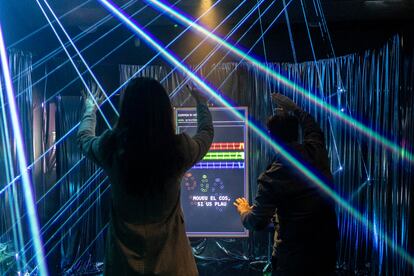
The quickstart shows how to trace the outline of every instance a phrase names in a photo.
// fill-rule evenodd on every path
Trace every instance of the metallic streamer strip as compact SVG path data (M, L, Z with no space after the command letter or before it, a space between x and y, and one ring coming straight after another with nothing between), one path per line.
M338 119L343 121L357 129L368 138L373 140L383 145L389 150L398 154L404 159L410 162L414 162L414 155L405 148L402 147L365 125L350 116L339 111L334 107L326 103L321 99L287 78L272 70L267 66L258 60L247 54L242 50L232 45L218 36L212 33L200 25L191 20L182 13L170 7L161 1L155 0L145 0L154 6L154 7L163 11L167 11L172 17L183 24L191 27L201 34L208 37L215 42L219 43L229 50L235 55L251 63L264 73L299 93L304 97L314 104Z
M47 268L45 263L41 237L39 233L39 224L37 216L37 212L35 207L33 194L32 185L27 169L27 163L25 154L21 129L12 85L12 81L8 63L7 55L1 25L0 26L0 54L3 73L6 86L6 93L10 111L10 115L12 123L12 127L16 143L18 164L22 177L23 193L25 200L26 209L29 215L28 217L30 226L30 231L31 235L34 240L35 256L41 275L48 275Z
M125 23L125 25L142 38L155 50L160 52L167 61L173 66L178 67L181 72L190 76L195 83L207 94L213 97L217 102L230 109L231 113L242 120L246 119L243 115L233 108L231 103L216 92L211 86L206 83L198 76L188 69L188 67L180 62L174 55L167 50L157 41L147 33L135 22L134 22L117 7L113 4L106 0L99 0L110 12L120 20ZM363 215L344 200L343 200L341 196L324 183L316 174L297 160L284 148L269 137L266 132L249 120L249 128L277 151L290 163L306 177L315 184L334 200L345 210L351 214L356 219L372 231L376 231L376 225L371 222L364 219ZM379 231L378 235L382 237L390 248L410 263L414 265L414 259L400 246L392 241L383 231Z

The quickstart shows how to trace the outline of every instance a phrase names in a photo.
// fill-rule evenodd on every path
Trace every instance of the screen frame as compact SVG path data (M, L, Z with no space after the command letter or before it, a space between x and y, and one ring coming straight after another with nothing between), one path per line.
M248 122L247 120L249 115L247 106L239 106L233 108L245 114L244 127L244 148L245 156L244 181L244 196L249 202L249 147ZM229 238L248 238L250 233L251 232L242 226L244 230L241 232L186 232L188 237L194 237L201 238L206 237ZM196 107L174 107L174 114L175 128L176 134L179 134L178 119L177 113L181 110L196 111ZM209 107L210 111L221 110L227 110L230 114L230 108L224 107ZM180 194L180 206L181 204L181 192ZM234 211L237 212L236 207L234 207ZM214 125L214 119L213 121L213 127ZM179 184L181 185L182 180Z

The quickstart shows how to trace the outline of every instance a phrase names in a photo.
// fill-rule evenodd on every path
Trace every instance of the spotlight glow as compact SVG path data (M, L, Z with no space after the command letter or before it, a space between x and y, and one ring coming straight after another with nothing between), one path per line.
M57 141L52 145L30 165L29 164L28 169L31 169L34 165L36 163L46 156L50 151L64 140L76 130L80 124L80 123L75 124L70 130ZM0 190L0 195L7 191L16 181L20 179L21 175L18 175ZM133 77L129 78L131 79L137 75L147 66L158 57L161 53L158 53L148 61L139 71L135 73ZM166 48L170 46L181 37L185 34L184 33L191 28L188 27L184 30L171 41L166 45ZM106 98L102 104L119 92L128 82L128 81L119 86L108 98ZM63 88L47 99L45 102L49 101L58 94L65 88L77 80L78 79L74 79L68 84ZM157 19L162 15L158 15L145 25L146 27L153 23ZM92 67L98 64L104 58L102 58L93 65ZM117 49L117 47L110 52L105 56L110 55L113 51ZM201 15L199 19L206 14L210 10L208 10L202 15ZM179 0L174 3L177 4L182 0ZM217 2L210 8L212 8L219 2ZM77 70L76 66L74 70ZM52 27L53 31L55 29ZM60 37L57 38L60 40Z
M0 27L0 59L6 87L6 91L13 131L17 152L17 159L22 180L24 200L28 215L30 233L34 242L35 255L40 275L48 275L47 268L45 263L41 237L39 233L39 226L36 207L34 203L34 199L31 181L28 174L27 165L21 129L18 115L18 111L13 90L12 82L3 35L1 24ZM1 93L1 97L3 97L2 91Z
M179 22L192 28L204 36L205 36L217 43L221 44L235 55L249 62L261 71L287 87L296 91L313 103L327 112L349 125L355 128L367 137L381 144L389 150L397 154L402 158L410 162L414 162L414 155L406 149L394 143L390 140L361 123L350 116L338 110L296 83L291 81L282 75L274 71L257 59L249 55L239 48L236 47L190 19L181 12L179 12L161 1L155 0L144 0L156 8L164 12L166 12Z
M360 222L372 231L375 226L363 216L360 212L355 209L343 199L312 171L296 159L283 147L268 136L267 132L263 130L250 120L246 118L233 107L229 101L225 99L220 95L213 88L194 73L185 65L178 61L178 59L157 41L144 31L140 25L134 22L117 7L112 3L107 0L98 0L102 5L137 35L147 42L154 50L158 52L174 67L175 67L184 74L189 76L198 86L202 91L213 98L222 105L230 109L231 113L239 119L248 121L248 127L257 135L283 156L283 158L291 164L306 177L334 200L342 208L348 212ZM412 265L414 266L414 259L400 246L396 244L383 232L379 232L378 235L383 237L389 247L394 251L399 254Z
M261 0L247 13L244 16L225 37L226 39L230 37L240 28L242 24L244 24L256 10L260 8L260 5L265 1ZM198 72L216 52L220 50L221 46L217 45L208 55L207 54L201 63L194 68L194 72ZM188 78L186 80L180 83L170 94L171 99L175 97L181 90L187 82ZM201 42L188 53L183 59L184 61L196 50L208 39L204 38ZM236 43L242 39L246 35L259 19L256 19L244 33L236 42ZM162 83L176 70L175 68L169 72L160 82ZM213 68L216 68L224 59L227 55L227 54L219 60L221 61L216 62ZM274 2L271 2L264 11L263 14L264 14L272 7ZM232 11L229 15L238 10L239 6ZM206 78L208 78L210 74L215 69L212 69L209 74L206 75ZM218 27L222 24L220 23L213 31L215 31L217 27Z

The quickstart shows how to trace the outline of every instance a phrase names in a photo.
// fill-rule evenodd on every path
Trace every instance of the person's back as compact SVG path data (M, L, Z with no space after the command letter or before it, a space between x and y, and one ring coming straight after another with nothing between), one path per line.
M336 242L338 238L338 232L335 212L333 202L316 185L312 183L294 167L277 154L276 157L264 173L258 177L258 189L254 205L250 207L245 199L238 199L237 205L245 228L259 230L267 226L276 209L278 219L273 266L274 275L330 275L334 270L336 259ZM328 183L332 183L332 176L330 170L328 155L326 150L322 131L311 116L300 109L286 97L279 95L275 95L283 100L280 104L284 109L280 114L272 117L268 123L269 133L277 140L285 144L289 152ZM298 144L298 123L302 126L304 140L302 144ZM290 115L285 111L294 111L294 116Z
M258 179L265 186L269 185L279 192L273 193L277 202L278 231L276 236L280 241L274 249L274 270L278 271L278 275L330 275L335 266L336 258L336 243L338 236L336 217L332 202L323 195L319 188L312 184L289 165L280 159L276 159L270 166ZM315 163L315 159L308 155L307 143L291 145L305 163L313 163L312 167L321 171L321 163ZM314 152L320 156L325 154L323 150Z
M78 138L82 150L86 156L102 167L108 176L111 183L112 197L111 220L105 259L105 275L194 275L198 274L191 248L185 233L183 217L180 205L180 188L181 178L188 169L202 158L209 148L213 138L213 127L208 107L201 97L196 95L198 118L198 133L192 138L185 134L176 135L173 123L172 107L167 94L160 84L154 80L143 78L138 78L128 85L123 99L120 117L114 130L108 130L99 137L95 137L95 112L87 109L79 127Z

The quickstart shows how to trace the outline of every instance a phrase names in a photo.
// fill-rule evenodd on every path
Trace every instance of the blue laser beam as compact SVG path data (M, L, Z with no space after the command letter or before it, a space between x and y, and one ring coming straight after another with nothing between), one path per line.
M48 22L41 27L30 33L26 35L17 41L11 44L7 47L8 50L16 46L25 40L37 34L48 27L49 26ZM64 18L68 15L74 12L88 4L92 0L86 0L86 1L78 5L65 13L58 18L62 19ZM17 78L13 78L14 81Z
M312 38L309 27L305 6L302 0L300 0L301 4L301 8L303 15L307 32L308 37L312 51L313 57L313 63L317 70L317 72L322 92L323 83L320 71L317 65L317 61L314 44ZM339 164L338 169L333 173L335 174L344 170L340 160L337 146L336 141L332 127L332 123L331 116L328 116L328 120L331 134L333 138L334 146ZM367 177L369 177L369 173L366 166L365 161L361 155L361 160L363 164L365 172ZM361 145L360 141L358 137L356 137L357 142L359 151L361 152ZM336 58L332 43L330 42L331 49L334 57ZM326 26L325 26L326 22L322 24L327 28L326 29L327 33L330 38L329 31ZM327 97L322 93L322 97L325 102ZM340 108L340 112L344 112L344 108ZM321 12L322 20L323 22L323 12ZM314 1L315 9L317 8ZM351 112L350 113L352 116Z
M103 170L98 170L87 179L84 184L78 192L70 197L60 209L43 225L41 229L41 233L44 234L55 224L72 205L76 203L76 201L87 189L98 177L102 175ZM22 252L24 254L33 246L32 241L33 240L29 240L23 247ZM85 201L79 205L77 210L84 205L86 201ZM94 191L96 191L100 186L99 184ZM72 216L76 211L71 213L71 217ZM48 243L46 241L45 245ZM90 194L88 198L91 196Z
M226 39L231 37L242 25L245 22L251 17L255 10L259 8L264 1L262 0L257 2L249 12L245 14L243 18L238 22L226 36ZM198 72L205 63L221 48L220 45L216 45L212 51L203 59L201 63L194 68L194 72ZM170 99L174 98L177 93L182 89L189 79L187 77L186 80L180 83L170 94ZM202 41L187 54L182 60L184 61L206 41L208 40L205 36ZM230 16L240 8L240 4L213 30L213 32L220 27L223 22L227 20ZM162 83L171 75L177 70L174 68L160 81ZM265 13L275 3L273 2L266 8ZM250 25L253 26L257 21Z
M35 256L41 275L48 275L47 268L45 263L41 237L39 233L39 225L37 216L37 212L35 207L32 187L27 168L27 163L24 149L23 140L14 93L13 90L12 81L8 63L7 55L3 35L2 28L0 24L0 52L1 62L4 78L8 103L10 111L10 114L17 152L17 159L22 179L24 200L28 216L31 236L34 240Z
M52 145L29 166L28 165L28 169L30 169L39 161L43 158L52 150L59 144L63 141L77 129L80 124L80 123L75 124L70 130L57 141ZM17 175L13 180L0 190L0 195L1 195L8 189L18 180L19 180L21 176ZM154 57L153 57L142 67L140 71L136 72L130 79L131 79L141 72L141 71L160 55L158 52ZM167 47L171 46L174 42L178 40L184 33L190 29L188 26L186 29L185 29L168 44L165 46ZM128 81L123 84L120 85L109 97L110 98L120 91L128 82ZM199 20L210 11L210 9L214 7L214 5L213 5L203 13L197 20ZM144 26L147 26L153 22L151 20L149 23ZM180 0L175 3L176 4L177 4L182 1ZM153 19L159 18L159 16L158 15L157 17ZM106 102L106 98L103 103L102 104ZM221 1L222 0L215 2L217 3Z
M39 1L40 0L36 0L37 3L42 12L49 23L58 40L62 46L64 50L72 64L75 70L80 77L82 82L85 87L87 91L92 97L91 97L95 105L97 106L98 110L102 116L109 129L113 129L106 117L96 100L93 96L92 92L90 90L89 86L81 75L79 70L76 65L70 54L66 48L64 44L56 30L43 7Z
M348 201L353 201L353 200L364 188L370 184L371 179L369 178L361 184L356 191L353 191L355 192L350 195L352 196L350 196Z
M36 205L37 205L54 189L59 186L62 181L73 172L76 167L84 160L85 160L85 157L83 157L68 170L59 180L55 182L51 188L46 192L36 201ZM0 240L14 227L18 224L17 223L25 217L27 213L25 213L18 219L16 223L15 223L9 228L0 236Z
M98 232L96 236L85 249L77 258L73 263L71 267L65 272L68 273L72 273L75 271L72 271L73 267L78 263L81 258L90 248L95 242L104 232L105 231L109 228L109 223L110 222L106 223L104 227Z
M71 229L76 225L79 223L79 222L100 199L100 197L97 197L89 206L83 213L75 222L71 224ZM59 228L46 243L46 244L50 242L56 235L69 221L78 210L79 212L79 208L77 208L70 216ZM66 236L71 231L67 231L56 243L49 251L45 256L46 257L55 249ZM107 179L107 176L96 189L90 194L88 198L89 198L104 184ZM105 194L110 188L110 187L109 183L106 188L101 192L101 195ZM34 268L31 273L36 270L37 266ZM30 259L29 262L31 261Z
M79 50L66 31L64 27L61 23L59 19L54 12L46 0L43 0L43 1L47 7L57 23L60 27L63 32L81 60L91 76L103 94L108 100L109 104L114 111L117 116L119 117L119 113L118 111L113 104L111 100L108 99L108 95L107 94L93 72L92 71L83 57ZM94 99L95 104L99 107L99 105ZM71 58L70 56L69 54L69 58ZM38 1L37 2L40 4Z
M130 80L134 78L138 75L154 60L162 53L158 53L146 63L136 72L115 90L114 91L109 97L113 96L126 86ZM178 36L165 46L165 48L169 48L169 46L173 44L177 39L181 37L183 33L189 29L189 25L185 30L178 35ZM263 13L267 12L268 8L270 8L274 3L273 1L269 6ZM247 34L247 30L242 37L237 41L239 41ZM200 21L200 16L199 18L195 20L195 22ZM253 12L254 12L253 8L249 13L249 14ZM176 95L171 94L170 97L174 97ZM250 26L248 30L249 30L253 27L251 26ZM275 21L274 19L273 23L273 25ZM293 1L291 0L291 1L289 3ZM264 1L260 2L261 3Z
M116 51L122 47L129 41L135 37L135 35L132 35L115 47L93 64L89 68L93 68L99 64L104 60L111 55ZM50 97L45 100L42 104L45 104L61 93L63 91L78 80L80 78L78 77L77 77L68 83L63 87L57 91L53 93ZM102 38L109 34L109 31L101 36L95 41L90 44L85 48L81 51L81 52L87 49L91 46L97 42ZM163 15L159 14L146 24L145 27L147 27L152 24ZM134 16L140 13L145 7L149 7L147 5L136 12L131 15ZM178 0L172 5L176 5L183 0ZM112 30L122 25L123 24L119 23ZM85 70L82 74L82 75L88 71ZM39 107L40 105L37 107L35 107L35 109Z
M132 31L147 42L154 50L159 51L168 63L178 68L180 72L191 77L192 79L204 93L213 97L218 102L224 106L229 108L229 110L235 117L248 122L248 127L265 142L269 144L273 149L280 153L283 158L297 169L307 178L335 201L341 207L369 229L373 231L375 225L365 219L363 215L344 200L321 179L312 171L299 161L283 147L275 141L263 130L233 107L231 103L216 92L213 88L194 73L185 65L178 61L178 59L164 47L154 38L147 34L138 23L134 22L117 7L108 0L98 0L102 5L117 18L121 21ZM397 253L414 266L414 258L407 253L402 247L395 243L383 232L379 230L378 235L382 236L392 250Z
M302 12L304 17L305 25L310 43L312 54L315 64L316 65L316 60L317 60L313 42L310 32L309 26L306 14L304 5L303 0L300 0ZM318 66L317 65L316 68L319 84L321 92L322 90L323 92L323 82L321 78L321 74ZM325 101L325 97L320 100Z
M45 245L47 245L56 235L58 231L63 228L66 223L82 208L92 196L95 192L99 190L107 179L107 177L102 180L81 204L73 211L72 211L70 215L63 224L59 224L59 228L53 234L46 242ZM64 209L62 213L69 208L84 191L86 191L87 187L93 183L102 172L102 170L96 172L88 179L89 183L85 183L82 187L78 194L73 195L60 209ZM60 217L60 215L56 217L56 213L55 216L50 219L42 228L43 235L53 224L53 223L57 222ZM31 241L33 240L29 240L25 245L22 251L24 255L32 246ZM26 265L27 267L33 259L33 256ZM85 216L86 211L80 216L81 217ZM45 257L49 256L46 253ZM99 199L97 198L95 201Z
M9 123L8 125L6 110L2 108L2 118L3 124L0 124L0 130L2 141L3 151L7 157L5 159L5 172L7 181L11 180L14 176L14 165L12 156L12 152L10 144ZM20 207L17 200L17 193L16 189L12 189L8 195L11 216L12 218L12 222L16 222L16 216L20 216ZM13 226L13 238L14 244L16 249L22 248L23 244L23 240L22 227L21 223L18 219L17 222ZM0 79L0 102L3 106L4 102L2 83ZM17 265L19 269L22 263L26 262L25 254L17 261Z
M290 0L288 3L279 13L272 21L262 34L263 35L265 35L272 27L277 21L283 12L285 10L289 7L290 3L294 0ZM231 75L235 72L242 62L242 60L237 63L237 65L233 69L226 77L222 82L218 88L219 91L225 83L229 80ZM206 76L205 78L208 78L221 63L230 53L230 51L227 51L225 55L217 62ZM253 24L250 25L248 29L243 33L235 43L236 46L248 33L258 21L258 19L256 19ZM257 39L250 48L247 52L248 55L261 40L261 37L258 37ZM274 2L272 2L268 7L268 8L263 11L264 15ZM174 93L178 93L179 91L178 90Z
M162 54L158 52L156 52L156 54L149 60L136 72L126 81L123 83L116 89L113 92L109 97L110 98L120 92L129 82L131 80L137 76L153 61L159 56ZM181 38L184 33L190 29L190 27L186 27L185 29L172 40L167 44L163 47L168 48L172 45L172 44L180 38ZM223 0L219 0L214 3L210 8L199 17L194 22L198 22L214 5ZM103 103L107 100L105 99Z
M46 62L60 53L63 49L60 46L55 49L43 57L32 64L31 68L28 68L24 70L15 76L14 75L13 81L15 81L19 78L24 74L31 73L29 72L36 69ZM87 35L88 33L94 29L99 27L107 22L111 19L111 16L106 16L77 35L72 40L77 41L81 39ZM136 0L132 0L123 5L124 10L125 9L132 5L132 4L136 2ZM69 46L70 42L66 42L65 46ZM49 22L48 24L47 22L45 26L49 26Z
M82 53L106 37L123 24L119 23L93 41L80 51ZM67 60L62 63L54 68L49 72L40 78L36 81L32 83L32 87L36 85L45 79L49 76L57 71L65 65L71 61ZM89 67L93 68L122 46L126 44L127 40L128 41L135 36L132 35L123 42L118 45L107 54L98 61L94 63L95 64ZM142 12L148 5L143 6L137 11L130 16L134 16ZM76 78L71 81L65 86L58 91L62 91L77 80L80 78ZM31 87L25 88L18 93L17 96L18 97L25 93ZM72 39L73 42L77 42L79 39L79 35ZM70 42L66 42L65 46L69 46ZM155 17L156 18L161 17L161 13ZM44 102L48 102L52 97L50 97ZM86 30L80 34L82 34L89 32ZM104 18L110 19L110 15ZM83 75L87 70L81 73ZM92 26L99 25L99 24L95 24ZM129 2L135 2L134 0ZM60 46L59 49L63 49ZM73 58L76 56L74 54ZM57 94L55 92L54 96ZM46 25L49 26L49 24Z
M259 20L261 33L262 43L263 52L265 61L267 64L268 59L267 58L267 51L266 47L265 36L263 34L264 29L263 28L262 18L263 16L261 12L260 7L258 9L258 18ZM257 1L258 3L258 0Z
M215 53L219 50L220 50L221 46L219 43L214 50L204 59L202 63L201 63L196 67L194 71L197 72L201 69L204 64L208 61L208 57L212 56ZM260 19L256 19L238 39L237 38L236 44L240 42L250 31L255 25L258 21ZM206 76L205 78L208 78L215 69L222 63L225 58L229 55L230 51L226 51L228 52L217 62ZM178 86L174 90L171 94L171 98L175 97L188 80L188 76L185 81L184 81ZM262 14L264 15L268 12L275 2L271 2L268 7L264 10ZM248 53L256 46L261 39L261 37L260 36L257 40L249 50ZM228 80L230 76L235 70L235 69L231 71L231 72L225 79L220 87ZM252 15L255 10L255 9L260 7L261 6L256 4L256 6L250 12ZM278 15L272 22L270 26L271 26L277 21L278 17ZM270 28L268 27L263 33L262 35L265 35L266 33ZM236 67L237 69L237 66L241 63L240 61ZM234 33L233 30L231 34ZM186 102L185 100L183 104Z
M371 139L382 145L388 150L398 154L401 158L410 162L414 162L414 154L402 147L355 119L349 115L339 111L336 108L325 102L317 96L275 71L257 59L247 54L239 48L235 47L220 37L193 21L187 16L169 6L162 1L156 0L144 0L157 9L168 12L172 17L180 23L190 27L199 33L209 38L213 41L221 44L235 55L242 59L247 61L257 68L261 72L268 75L276 81L296 91L311 102L345 123L356 129L369 139Z
M292 55L293 57L294 63L297 63L296 49L295 48L293 36L292 32L291 27L289 16L287 9L285 11L285 17L288 30L290 42L291 47L292 51ZM282 0L283 2L284 8L286 5L286 0Z
M314 65L316 69L320 89L323 102L324 101L326 101L326 97L323 88L323 82L320 70L318 65L317 67L317 61L314 44L312 38L310 31L307 17L303 0L300 0L301 6L302 11L304 19L308 37L310 44L312 52ZM339 165L340 168L342 168L342 165L340 160L338 151L336 143L336 139L332 130L332 123L331 116L328 116L328 122L330 126L330 132L332 136L334 144L334 147Z
M73 127L64 135L60 138L42 154L31 164L25 169L29 170L32 169L36 163L42 159L51 151L55 148L55 146L62 142L65 139L71 134L72 134L75 129L80 125L80 122ZM20 175L16 176L13 180L3 187L0 191L0 195L1 195L22 177L21 173Z

